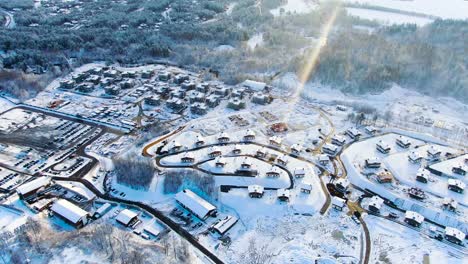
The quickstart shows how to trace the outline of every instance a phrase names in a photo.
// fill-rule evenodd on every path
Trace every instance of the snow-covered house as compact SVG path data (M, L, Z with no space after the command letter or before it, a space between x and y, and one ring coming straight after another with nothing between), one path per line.
M170 145L169 148L170 152L179 152L177 151L181 150L182 146L178 141L174 140L173 140Z
M215 106L219 105L220 101L220 97L219 96L214 94L210 94L206 99L206 104L210 107L217 107Z
M298 167L294 169L293 174L296 178L301 178L305 177L305 168L303 167Z
M208 155L212 158L217 157L222 155L222 153L219 147L215 146L214 146L210 148Z
M382 184L385 183L391 183L393 179L393 177L389 170L384 170L380 172L375 176L377 177L377 181Z
M249 157L245 157L242 162L240 168L242 170L251 170L252 168L252 161Z
M160 72L158 75L158 79L161 81L165 81L167 82L171 77L171 73L164 71L165 72Z
M290 196L290 191L287 189L278 189L277 192L277 197L280 201L289 202Z
M214 225L213 226L213 230L214 230L220 235L224 235L229 230L238 222L238 218L229 215L222 219Z
M329 165L328 164L330 161L330 159L328 155L322 154L318 157L318 163L322 165L323 166Z
M248 129L243 137L244 141L251 141L255 140L256 134L255 132L249 129Z
M282 138L278 136L273 136L269 138L269 144L275 147L280 147L282 142Z
M18 195L21 199L26 199L32 195L36 194L36 193L42 189L44 189L51 185L51 179L48 177L43 176L35 179L20 186L16 189L16 191Z
M382 140L379 140L376 144L376 149L380 152L384 154L388 154L391 150L391 148L389 144Z
M322 146L322 152L326 154L328 154L332 156L336 155L338 151L338 147L335 145L329 144L327 143Z
M435 161L440 159L441 153L440 149L433 145L431 145L427 150L427 159L431 161Z
M264 158L266 155L266 151L265 147L263 147L257 150L255 156L256 154L256 157L260 158Z
M365 132L370 135L375 135L377 133L377 129L375 127L371 126L366 126L365 128Z
M144 102L145 104L155 106L160 104L161 100L159 96L158 95L155 95L147 97L144 98Z
M344 136L340 135L334 135L331 140L331 143L337 146L343 146L346 142L346 138Z
M258 104L265 105L271 102L271 97L267 94L261 92L257 92L253 94L252 98L252 102Z
M181 162L184 163L193 163L195 161L195 157L193 153L194 152L186 152L181 158Z
M277 163L280 165L285 166L288 162L288 156L285 154L282 155L277 158Z
M312 184L310 182L304 181L300 184L300 190L303 194L304 193L310 194L312 190Z
M399 136L396 140L396 144L401 147L404 148L409 148L411 144L411 142L408 138L401 136Z
M460 180L456 179L450 179L447 181L448 185L448 189L455 192L462 193L464 192L465 187L466 187L464 182Z
M244 109L246 105L244 101L238 98L230 98L228 102L227 107L233 109L237 111L238 110Z
M446 227L445 230L445 239L449 241L450 242L460 245L462 245L463 241L464 241L466 236L463 232L458 229L451 227Z
M347 179L343 178L341 178L335 181L335 188L340 192L344 193L348 190L350 183Z
M248 188L249 196L252 198L261 198L263 196L264 192L264 187L259 185L249 185Z
M352 139L354 140L358 140L361 136L361 133L355 128L350 128L348 129L347 129L345 133Z
M303 147L299 144L295 143L297 144L293 144L291 147L291 153L295 155L299 155L303 149Z
M199 218L204 220L211 216L216 218L217 212L216 207L199 196L190 190L189 189L185 189L180 192L176 194L175 199L180 205L188 210Z
M365 161L365 167L370 168L380 168L381 164L381 161L376 157L370 157L372 158L367 158Z
M280 171L279 167L273 165L266 173L266 176L270 178L276 178L280 176Z
M422 161L423 157L419 152L415 151L411 151L408 155L408 160L413 163L420 163Z
M248 89L253 92L259 92L263 91L267 87L266 83L262 82L255 81L251 80L246 80L240 84L242 85L242 86Z
M215 160L215 166L219 168L221 168L225 166L227 162L225 158L221 156L218 156Z
M229 136L226 132L222 132L218 137L218 139L217 137L218 142L223 143L229 142L230 141L230 137Z
M429 179L430 173L427 169L421 168L419 168L417 173L416 176L416 180L423 183L427 183Z
M242 151L242 149L240 145L236 144L235 144L232 150L232 153L237 155L241 153Z
M166 101L166 105L170 108L174 110L179 110L185 107L185 105L184 101L179 98L175 97L171 98Z
M384 200L378 196L373 196L370 201L368 205L368 209L370 212L377 213L377 214L380 213L380 210L383 204Z
M97 219L101 217L107 213L112 207L110 203L105 203L102 205L94 212L93 217L93 218Z
M126 227L134 225L135 223L139 221L138 216L138 214L128 209L124 209L116 216L115 220Z
M67 222L74 226L78 228L83 226L87 224L89 215L88 212L82 209L76 205L68 201L63 199L59 199L52 205L51 210L53 213L59 216Z
M203 136L199 135L197 135L195 143L195 146L200 147L198 146L203 146L205 143L205 138Z
M332 203L332 208L334 208L336 210L343 211L343 210L346 205L346 200L345 200L341 198L336 196L332 196L331 205Z
M204 115L208 112L208 108L205 103L197 102L194 103L190 105L190 109L191 113L198 115Z
M456 165L452 167L452 172L459 175L464 176L465 176L468 170L468 166L460 164L458 165Z
M448 198L444 198L442 203L442 207L447 210L455 212L458 206L458 202L451 198L446 197Z
M424 217L420 214L416 212L412 211L406 211L404 221L408 224L415 227L420 227L422 224L424 220Z

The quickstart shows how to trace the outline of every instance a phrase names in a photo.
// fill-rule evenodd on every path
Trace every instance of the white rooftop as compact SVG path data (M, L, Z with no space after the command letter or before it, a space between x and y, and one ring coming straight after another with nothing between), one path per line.
M461 231L455 228L451 227L446 227L445 229L445 233L446 235L454 237L462 241L465 239L465 234Z
M263 193L264 189L264 187L259 185L249 185L248 188L248 192L251 193Z
M238 218L229 215L220 221L215 225L213 227L215 230L222 234L223 234L230 228L238 221Z
M88 215L88 212L87 212L79 207L68 201L63 199L59 199L61 200L58 200L52 205L51 210L55 213L56 213L60 215L68 220L73 223L77 223L78 222L86 216Z
M336 206L341 207L341 208L345 206L346 202L345 200L341 198L336 196L332 196L332 205Z
M405 215L405 219L411 219L419 223L422 223L424 221L424 217L420 214L416 212L412 211L406 211Z
M242 84L242 85L251 89L255 91L261 91L266 87L266 83L250 80L245 80Z
M22 185L17 188L17 193L23 195L32 191L48 185L49 183L50 185L51 180L50 178L43 176L42 176Z
M193 213L202 218L206 216L209 212L216 209L216 207L205 200L190 190L188 189L184 189L184 190L176 194L175 199L193 212Z
M116 220L121 223L125 225L128 225L132 219L138 216L138 214L128 209L124 209L117 215Z

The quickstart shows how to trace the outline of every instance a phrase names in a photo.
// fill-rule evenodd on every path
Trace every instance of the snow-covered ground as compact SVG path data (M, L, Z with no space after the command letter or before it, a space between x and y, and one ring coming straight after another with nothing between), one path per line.
M463 255L458 252L449 246L438 241L427 237L414 230L390 221L375 217L370 215L365 217L365 220L369 229L371 237L371 254L370 263L423 263L458 264L466 263L466 259L463 259Z
M288 0L286 4L274 9L270 10L271 14L275 15L273 16L278 16L282 14L295 13L305 13L309 12L315 8L317 7L317 5L314 1L308 0ZM285 13L281 13L282 10Z
M404 14L374 10L361 8L354 8L348 7L350 8L346 8L347 13L352 16L356 16L361 18L379 22L380 23L385 25L404 24L415 24L419 26L423 26L429 23L433 22L433 20L429 18L413 16Z
M345 2L352 3L358 3L390 8L410 12L414 12L429 15L440 17L446 19L464 19L468 18L468 2L463 0L413 0L409 1L401 0L344 0Z

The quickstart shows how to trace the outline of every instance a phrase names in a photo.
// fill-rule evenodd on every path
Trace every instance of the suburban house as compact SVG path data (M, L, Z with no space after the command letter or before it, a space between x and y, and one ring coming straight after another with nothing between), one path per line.
M334 135L331 140L331 143L337 146L343 146L346 142L346 138L344 136L340 135Z
M422 224L424 220L424 217L420 214L416 212L412 211L406 211L405 216L404 222L412 226L416 227L420 227Z
M218 142L223 143L229 142L230 141L230 137L229 136L226 132L222 132L218 137L218 139L217 137Z
M334 209L336 210L343 211L346 205L346 200L336 196L332 196L331 204Z
M458 206L458 202L451 198L447 198L449 197L445 198L444 198L442 203L442 207L446 210L450 211L455 212Z
M455 192L459 193L463 193L465 188L465 183L463 181L455 179L448 179L448 189Z
M273 165L270 170L269 169L266 173L266 176L270 178L276 178L280 176L280 171L279 167Z
M383 203L384 203L384 200L378 196L373 196L370 200L370 201L368 205L368 209L369 211L374 213L379 214Z
M382 184L385 183L391 183L393 181L393 177L390 171L386 170L380 172L375 176L377 177L377 181Z
M284 166L288 163L288 159L287 155L284 154L280 156L277 159L277 163L280 165Z
M249 196L252 198L261 198L263 196L264 192L264 187L259 185L249 185L248 188Z
M427 169L421 168L419 168L417 173L416 176L416 180L423 183L427 183L429 179L430 173Z
M372 126L366 126L365 128L365 132L370 135L374 135L378 132L376 128Z
M336 180L334 184L335 184L335 187L339 192L344 193L348 190L350 184L348 180L343 178L339 178L341 179Z
M445 230L445 239L449 241L450 242L460 245L462 245L463 241L465 240L466 236L463 232L458 229L451 227L446 227Z
M441 153L440 149L433 145L431 145L427 150L427 159L431 161L436 161L440 159Z
M181 150L182 146L178 141L174 140L171 143L169 148L170 152L179 152L177 151Z
M235 144L232 150L232 153L237 155L241 153L242 151L242 149L240 145L236 144Z
M380 140L376 143L376 149L380 152L384 154L388 154L391 150L391 149L390 145L385 142L386 141Z
M215 160L215 167L222 168L226 165L227 162L225 158L221 156L218 156Z
M291 150L292 154L297 155L299 155L303 149L303 147L299 144L295 143L297 144L293 144L291 147Z
M348 129L347 129L345 133L353 140L359 140L360 136L361 138L361 133L355 128L350 128Z
M161 100L159 96L158 95L154 95L152 96L147 97L144 99L144 103L148 105L152 105L155 106L160 104Z
M227 107L233 109L237 111L245 108L245 104L246 105L244 101L238 98L231 98L228 102L228 103Z
M198 115L204 115L208 112L208 108L205 103L196 102L190 105L190 109L191 113Z
M252 102L258 104L265 105L271 102L271 97L267 94L261 92L257 92L253 94L252 98Z
M184 163L194 163L195 159L195 157L193 153L194 152L186 152L181 158L181 162Z
M171 74L168 72L160 72L158 75L158 79L161 81L167 82L171 77Z
M219 147L215 146L214 146L210 148L208 155L212 158L217 157L222 155L222 153Z
M411 151L408 155L408 160L413 163L420 163L422 161L423 157L419 152L415 151Z
M380 160L376 157L370 157L372 158L367 158L365 161L365 167L370 168L380 168L381 164Z
M133 226L139 222L140 221L138 218L138 214L128 209L123 209L116 217L116 221L123 225L127 227L132 226Z
M336 155L338 151L338 147L335 145L329 144L327 143L322 146L322 152L326 154L328 154L332 156Z
M318 157L318 163L322 165L323 166L329 165L328 164L330 161L330 159L328 155L322 154Z
M252 168L252 161L249 157L245 157L242 162L241 164L241 168L239 169L244 170L251 170Z
M456 165L452 167L452 172L459 175L464 176L465 176L468 170L468 167L466 165L458 164L460 165Z
M57 215L63 219L68 223L78 228L82 227L88 223L89 213L76 205L68 201L63 199L59 199L52 205L51 210L55 215Z
M269 138L269 144L275 147L280 147L282 142L282 138L278 136L273 136Z
M203 146L205 143L205 138L203 136L199 135L197 135L195 143L195 146L200 147L198 146Z
M249 129L248 129L245 134L243 138L245 142L246 141L251 141L255 140L256 135L255 132Z
M266 155L266 151L265 147L261 147L263 148L257 150L256 153L256 157L260 158L264 158Z
M185 189L180 192L176 194L175 198L178 203L192 213L202 220L204 220L211 216L212 217L216 217L217 213L216 207L199 196L190 190L189 189Z
M227 231L231 229L238 221L238 218L229 215L222 219L214 225L213 226L213 230L214 230L220 235L225 235Z
M404 148L409 148L411 144L411 142L408 138L401 136L399 136L396 140L396 144L401 147Z
M290 191L287 189L278 189L277 192L277 197L280 201L285 202L289 202L290 196Z
M310 194L312 190L312 184L310 182L304 181L300 184L300 191L303 193Z
M303 167L298 167L294 169L293 174L296 178L301 178L305 177L305 168Z

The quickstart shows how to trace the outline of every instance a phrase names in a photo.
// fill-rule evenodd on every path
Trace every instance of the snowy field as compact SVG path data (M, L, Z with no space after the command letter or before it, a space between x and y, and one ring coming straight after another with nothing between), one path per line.
M396 13L360 8L352 8L350 7L345 9L349 15L359 17L363 19L366 19L378 22L385 25L406 24L415 24L419 26L423 26L429 23L433 22L433 20L428 18L414 16Z
M438 241L427 237L414 230L390 221L380 219L374 216L366 216L365 220L369 229L371 237L371 256L370 263L422 263L453 264L461 264L466 262L461 254L449 246Z
M368 4L368 5L384 7L394 9L410 12L414 12L433 16L440 17L446 19L464 19L468 18L468 2L463 0L413 0L409 1L401 0L344 0L345 2L352 3Z

